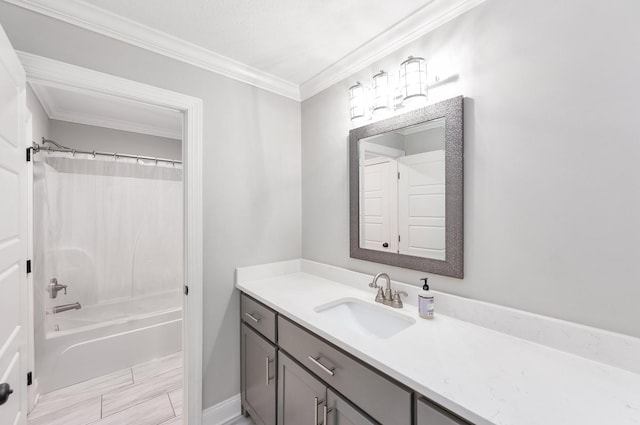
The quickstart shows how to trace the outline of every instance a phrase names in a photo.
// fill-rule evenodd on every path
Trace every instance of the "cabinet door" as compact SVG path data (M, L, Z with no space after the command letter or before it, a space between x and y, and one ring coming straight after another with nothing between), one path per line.
M421 397L417 401L417 425L469 425L470 423L446 411L427 400Z
M246 325L242 324L241 340L242 344L242 403L254 421L258 425L276 425L276 348Z
M323 416L326 415L326 423L323 425L376 425L377 423L365 416L343 399L332 391L333 390L327 389L327 413L323 412Z
M326 387L309 373L299 366L291 359L281 352L278 361L278 425L322 425L322 414L325 401Z

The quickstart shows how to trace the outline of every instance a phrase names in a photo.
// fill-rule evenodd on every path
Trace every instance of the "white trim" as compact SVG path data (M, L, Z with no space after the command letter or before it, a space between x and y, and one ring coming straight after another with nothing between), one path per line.
M189 296L185 297L184 308L183 334L185 382L185 407L184 414L189 425L200 425L202 420L202 380L203 318L202 312L203 276L202 228L202 99L132 81L23 52L16 52L26 72L28 81L97 96L114 97L171 109L184 114L183 134L184 216L185 221L184 244L185 283L189 283Z
M378 35L310 79L299 85L194 44L80 0L4 0L9 3L136 46L192 65L281 95L298 101L305 100L361 70L485 1L486 0L433 0L425 6L382 33Z
M380 34L310 79L301 84L300 89L301 99L305 100L360 71L375 62L403 47L480 4L486 0L434 0L419 10L386 31ZM413 52L415 56L421 52Z
M225 76L295 100L300 100L300 93L298 85L276 76L181 39L106 10L81 0L4 0L9 3L127 43Z
M247 419L242 418L241 413L241 398L240 394L237 394L228 399L210 407L203 411L203 418L202 425L242 425L246 424L248 425L252 423Z
M102 127L154 136L182 140L182 131L172 131L169 129L162 129L156 126L142 124L121 119L117 119L110 117L91 114L86 114L76 111L71 111L59 108L55 101L51 96L49 92L42 87L35 84L30 84L31 88L43 107L49 119L64 121L80 124Z

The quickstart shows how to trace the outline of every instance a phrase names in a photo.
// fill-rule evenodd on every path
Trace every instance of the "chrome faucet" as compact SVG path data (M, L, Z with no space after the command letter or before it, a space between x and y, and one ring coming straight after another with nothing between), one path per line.
M54 306L53 308L53 312L54 314L71 310L77 310L81 309L81 304L78 302L77 302L70 304L66 304L58 306Z
M396 308L402 308L403 304L401 299L401 295L408 296L408 294L404 291L392 291L391 286L391 281L389 275L385 273L379 273L374 276L373 280L369 283L369 287L378 288L378 291L376 296L375 301L376 302ZM383 290L383 287L377 285L377 282L380 277L383 277L386 281L386 290Z
M67 285L58 284L57 278L52 278L48 286L48 290L50 294L50 298L54 299L56 298L59 291L64 290L64 293L66 296L67 292Z

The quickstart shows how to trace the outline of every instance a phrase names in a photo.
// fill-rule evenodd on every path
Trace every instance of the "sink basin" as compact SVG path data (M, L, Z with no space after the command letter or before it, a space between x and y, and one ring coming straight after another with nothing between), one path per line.
M328 320L345 329L361 335L375 337L379 339L386 339L416 323L415 319L393 311L388 308L381 305L376 305L354 298L344 298L322 305L318 306L313 310Z

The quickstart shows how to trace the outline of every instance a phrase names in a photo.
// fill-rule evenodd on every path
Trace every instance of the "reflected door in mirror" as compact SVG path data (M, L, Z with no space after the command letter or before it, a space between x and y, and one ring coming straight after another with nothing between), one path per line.
M441 260L445 259L445 155L444 118L359 140L360 208L359 227L361 248Z

